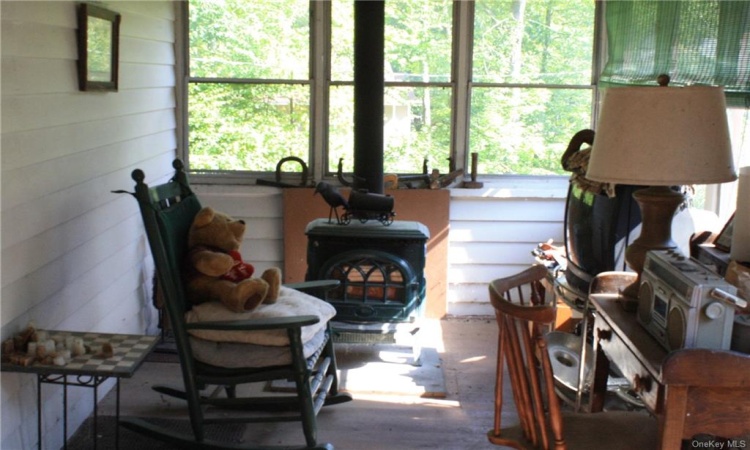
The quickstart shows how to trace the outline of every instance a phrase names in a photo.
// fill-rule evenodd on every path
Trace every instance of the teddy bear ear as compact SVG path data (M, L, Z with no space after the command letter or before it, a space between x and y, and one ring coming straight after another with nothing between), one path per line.
M215 211L210 207L205 207L199 211L196 215L193 222L194 226L198 227L202 227L207 225L211 223L215 215Z

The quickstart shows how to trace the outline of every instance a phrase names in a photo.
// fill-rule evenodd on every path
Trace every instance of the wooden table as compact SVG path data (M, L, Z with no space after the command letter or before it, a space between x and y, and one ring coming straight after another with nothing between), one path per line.
M703 349L685 349L668 352L637 322L635 312L626 311L622 304L624 299L617 294L599 293L590 296L590 302L595 311L594 335L595 347L595 368L590 405L591 411L602 411L610 362L617 366L647 407L659 420L661 449L666 450L679 449L681 441L702 433L734 439L721 441L723 448L750 448L750 355L731 351Z
M87 353L73 358L64 365L58 366L35 363L29 366L23 366L2 362L1 371L6 372L30 373L37 375L37 415L38 449L42 449L42 420L41 389L42 384L55 384L63 386L63 410L64 448L67 448L67 386L76 386L93 388L94 396L94 444L96 449L98 386L111 377L116 377L116 419L119 424L120 378L130 378L135 372L155 345L159 337L155 336L120 334L112 334L92 332L51 331L39 330L47 333L49 339L64 341L67 337L82 338L85 345L91 348L100 347L105 343L111 344L114 351L112 357L104 358L92 353ZM115 445L119 447L119 425L115 431Z
M651 412L659 414L663 406L664 388L661 379L661 367L668 353L646 330L636 319L635 313L626 311L622 304L622 299L616 294L596 294L589 297L595 311L594 328L595 356L594 360L595 364L593 391L591 407L592 411L600 411L603 405L604 395L610 362L616 365Z

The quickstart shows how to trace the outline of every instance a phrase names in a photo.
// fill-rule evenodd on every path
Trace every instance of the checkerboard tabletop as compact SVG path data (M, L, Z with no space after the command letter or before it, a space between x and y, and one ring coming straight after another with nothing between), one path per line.
M68 338L82 338L85 346L93 351L72 358L64 365L58 366L36 362L28 367L24 367L6 363L2 363L2 370L7 371L69 375L88 375L130 377L157 343L158 336L98 333L94 332L82 332L47 330L49 339L63 342ZM98 350L107 342L113 347L113 355L107 359Z

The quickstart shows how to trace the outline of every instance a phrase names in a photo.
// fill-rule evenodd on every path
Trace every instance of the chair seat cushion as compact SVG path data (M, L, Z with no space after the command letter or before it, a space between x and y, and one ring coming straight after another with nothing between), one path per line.
M260 345L232 342L218 342L201 339L191 336L190 343L194 358L201 362L215 366L233 369L238 368L256 368L277 366L291 364L292 360L289 347ZM303 353L305 358L309 358L326 343L327 334L325 329L321 329L303 344Z
M233 312L217 302L208 302L195 306L185 314L187 323L215 321L227 321L287 317L302 315L314 315L319 317L320 321L316 324L303 327L301 331L303 343L306 343L326 327L327 322L336 314L335 308L328 303L303 292L282 286L280 290L277 302L273 304L263 304L254 310L242 313ZM218 330L189 330L193 337L208 341L227 343L253 344L263 346L289 346L289 340L286 330L282 329L275 330L232 331Z

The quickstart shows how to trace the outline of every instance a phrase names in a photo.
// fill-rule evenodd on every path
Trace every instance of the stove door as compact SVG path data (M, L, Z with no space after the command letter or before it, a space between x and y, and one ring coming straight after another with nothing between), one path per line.
M408 320L411 313L420 305L424 295L425 281L423 276L417 276L409 263L396 255L377 250L353 250L333 256L321 266L318 279L338 279L341 283L339 287L327 292L326 298L337 310L336 321L347 321L389 322Z

